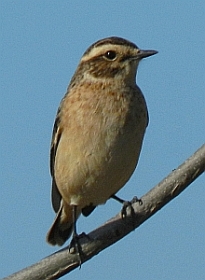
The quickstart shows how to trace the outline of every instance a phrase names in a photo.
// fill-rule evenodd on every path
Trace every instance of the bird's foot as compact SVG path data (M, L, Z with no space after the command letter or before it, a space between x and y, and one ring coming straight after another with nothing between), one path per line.
M130 201L123 201L123 206L121 210L121 216L123 219L127 217L127 208L130 208L131 212L131 216L133 219L134 221L135 214L134 209L132 205L134 203L139 202L140 205L142 205L142 200L137 198L137 196L136 196Z
M130 201L126 201L120 198L115 195L112 195L111 198L112 198L123 204L123 206L121 210L121 218L123 219L127 217L127 209L130 208L132 221L133 223L133 229L135 229L135 212L133 207L133 203L134 203L138 202L141 206L142 204L142 200L137 198L137 196L133 197L134 198Z
M78 253L78 259L80 269L83 261L83 256L84 254L80 243L80 239L85 237L89 239L91 238L83 232L82 233L78 235L79 234L74 234L72 239L69 245L69 252L72 254L76 253L77 255Z
M126 218L127 214L127 208L130 207L131 209L132 215L133 217L134 211L132 204L138 202L139 202L140 205L142 205L142 201L140 198L139 200L137 196L134 196L132 200L130 201L126 201L122 199L115 195L113 195L109 198L112 198L121 203L122 205L123 203L123 206L121 210L121 216L122 218Z

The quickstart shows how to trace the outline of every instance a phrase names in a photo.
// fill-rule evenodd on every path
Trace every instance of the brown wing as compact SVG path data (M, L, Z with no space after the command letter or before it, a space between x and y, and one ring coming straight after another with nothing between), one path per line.
M60 110L59 108L57 115L54 125L52 137L50 153L50 170L52 178L52 191L51 196L53 208L56 213L57 213L60 207L61 199L61 195L58 189L56 184L54 172L55 160L56 153L61 136L61 131L59 127L60 119L59 114Z

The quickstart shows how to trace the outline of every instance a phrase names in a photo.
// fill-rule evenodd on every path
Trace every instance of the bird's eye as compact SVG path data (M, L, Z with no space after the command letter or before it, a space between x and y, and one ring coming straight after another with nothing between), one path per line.
M113 60L111 61L115 60L116 56L117 56L116 52L111 50L112 51L107 51L104 55L105 58L109 60Z

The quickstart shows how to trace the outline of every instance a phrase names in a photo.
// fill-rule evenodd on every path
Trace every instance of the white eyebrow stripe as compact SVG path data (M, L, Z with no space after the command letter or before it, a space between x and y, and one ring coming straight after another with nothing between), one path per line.
M86 54L81 58L81 62L83 62L87 61L92 58L104 54L102 53L106 53L106 51L113 50L119 53L124 53L122 52L127 51L128 48L132 49L131 47L119 45L111 44L104 44L106 45L102 45L95 47L93 47L88 54Z
M114 49L113 48L113 44L105 44L107 45L102 45L97 47L93 47L90 51L89 53L82 57L81 61L86 61L90 59L92 57L98 56L98 55L103 53L107 51L106 50L110 48L110 49ZM116 46L116 45L114 46L115 48Z

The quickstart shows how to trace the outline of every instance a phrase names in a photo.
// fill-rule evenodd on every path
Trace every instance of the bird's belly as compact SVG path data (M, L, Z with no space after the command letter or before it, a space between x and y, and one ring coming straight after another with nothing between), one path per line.
M96 135L95 141L83 139L68 144L68 139L61 139L62 142L58 145L66 145L66 147L73 146L72 152L65 148L64 159L61 154L61 160L58 162L58 153L56 156L56 182L63 198L69 204L75 204L82 208L91 204L96 205L105 203L109 197L123 187L132 174L137 164L142 143L145 128L138 129L134 129L117 133L112 133L106 137L103 135Z
M88 200L86 205L89 205L91 203L94 205L102 204L106 202L106 200L110 198L110 196L118 192L125 184L129 179L134 171L138 161L141 146L141 142L136 145L129 145L125 146L121 149L118 149L117 144L114 150L113 156L110 160L103 162L98 174L95 173L88 178L88 184L84 188L86 196ZM89 179L91 179L91 184L89 184Z

